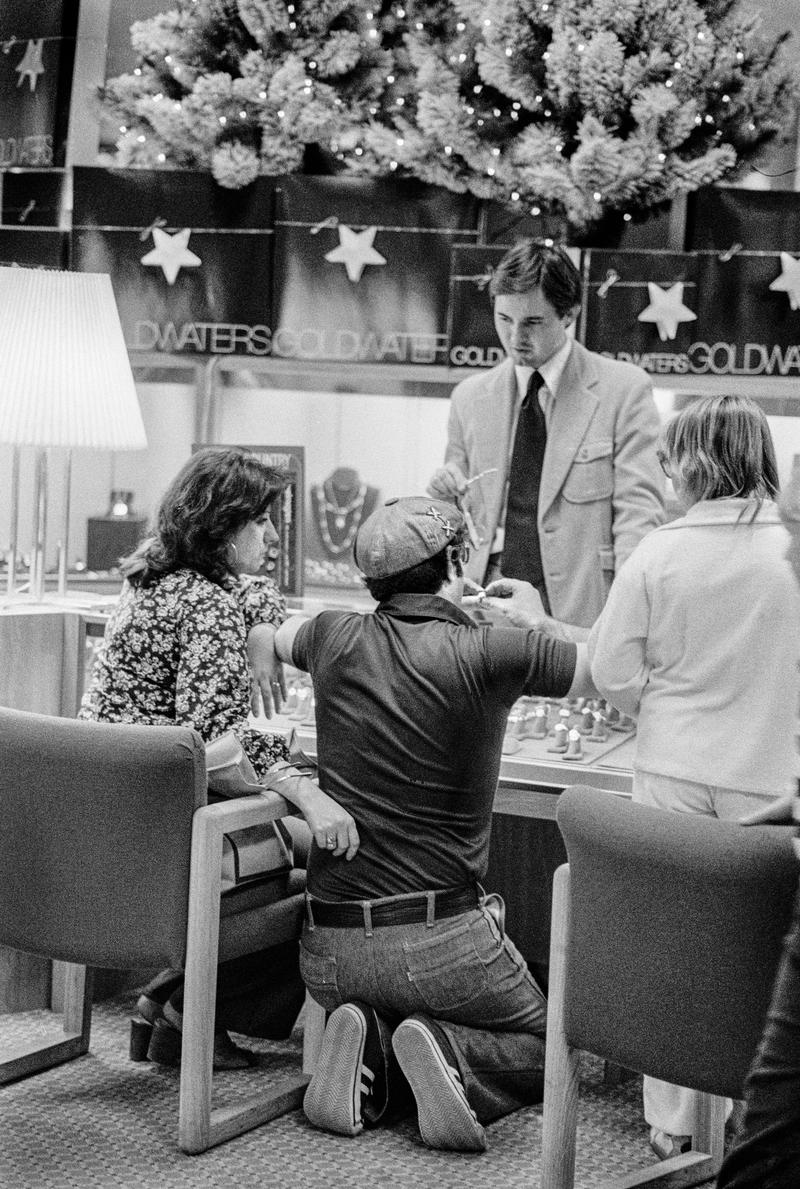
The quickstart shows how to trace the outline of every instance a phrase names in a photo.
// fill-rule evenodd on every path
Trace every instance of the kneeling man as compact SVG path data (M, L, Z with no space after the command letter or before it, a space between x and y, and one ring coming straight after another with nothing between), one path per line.
M422 1139L433 1148L481 1152L486 1146L484 1124L542 1098L546 1000L502 926L502 913L479 885L487 867L492 809L508 712L520 695L592 695L585 646L514 627L478 625L461 607L462 566L468 555L463 518L452 503L416 497L388 501L363 523L356 538L355 559L378 606L371 614L325 610L312 619L290 618L275 635L279 658L311 673L315 690L320 784L354 816L360 843L354 855L350 837L330 835L327 849L314 848L309 862L307 912L301 948L301 971L311 995L330 1013L319 1062L303 1106L314 1126L351 1136L388 1115L390 1088L414 1093Z

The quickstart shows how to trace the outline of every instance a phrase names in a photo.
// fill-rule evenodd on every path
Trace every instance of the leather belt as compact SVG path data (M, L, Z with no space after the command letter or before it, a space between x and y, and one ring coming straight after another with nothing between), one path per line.
M371 900L332 902L306 895L308 924L330 927L355 928L426 922L452 917L477 907L480 900L480 894L476 884L464 887L398 895Z

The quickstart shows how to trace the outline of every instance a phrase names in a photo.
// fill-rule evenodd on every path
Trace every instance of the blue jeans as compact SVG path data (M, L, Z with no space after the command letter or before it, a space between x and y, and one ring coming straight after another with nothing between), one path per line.
M514 1110L542 1100L546 1001L513 943L503 935L487 908L479 907L452 917L428 923L397 924L367 929L327 927L305 923L301 944L300 969L311 996L329 1012L348 1000L359 999L374 1007L392 1028L415 1011L438 1022L454 1052L468 1100L481 1123L487 1123Z
M743 1127L719 1174L717 1189L796 1189L800 1184L800 892L799 888L791 927L786 939L762 1039L747 1081L745 1100L746 1109Z

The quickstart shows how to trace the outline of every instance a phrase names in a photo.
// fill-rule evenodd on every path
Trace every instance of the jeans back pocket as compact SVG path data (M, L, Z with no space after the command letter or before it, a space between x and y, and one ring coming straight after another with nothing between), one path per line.
M461 921L454 927L419 942L409 942L404 945L407 976L426 1006L433 1012L445 1012L464 1006L486 992L491 985L487 964L492 955L481 956L476 945L475 929L485 930L484 921ZM492 938L492 944L495 949L499 943Z

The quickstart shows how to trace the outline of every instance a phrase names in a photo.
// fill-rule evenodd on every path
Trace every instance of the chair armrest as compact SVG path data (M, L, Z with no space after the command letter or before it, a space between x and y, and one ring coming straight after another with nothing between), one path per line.
M212 830L220 835L245 828L254 825L277 820L295 812L294 807L281 796L273 791L266 790L261 793L230 799L199 807L194 814L195 828L203 823L204 828Z

